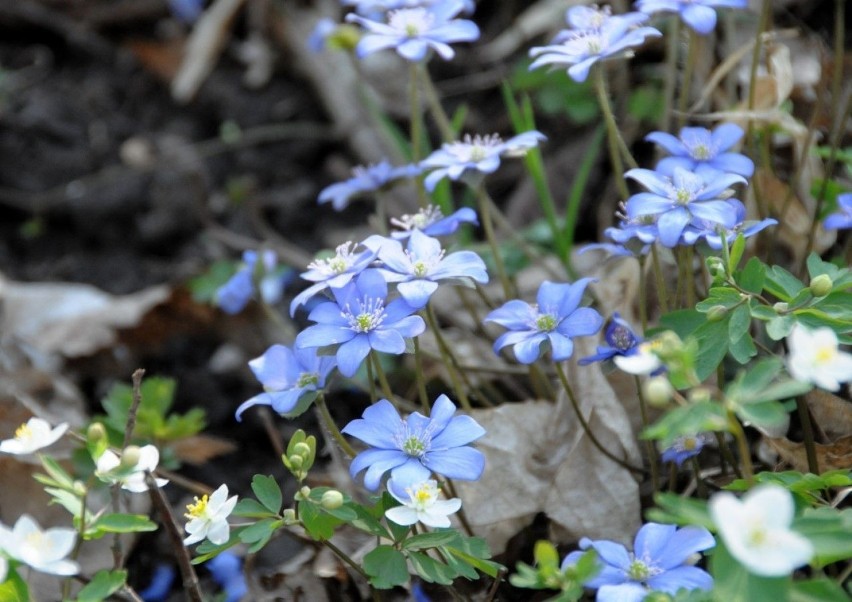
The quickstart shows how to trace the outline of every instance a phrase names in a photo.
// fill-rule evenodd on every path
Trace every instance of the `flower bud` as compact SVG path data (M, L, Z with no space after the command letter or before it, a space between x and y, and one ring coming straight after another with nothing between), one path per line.
M699 403L711 401L712 397L711 393L709 389L705 387L697 387L691 390L690 390L687 396L688 401L692 403Z
M671 399L673 389L667 377L663 376L649 378L643 385L643 391L646 401L653 407L661 408L666 406Z
M298 522L296 517L295 510L291 508L283 510L282 516L284 524L288 526L292 525Z
M87 439L92 442L99 441L106 439L107 435L106 430L103 424L99 422L95 422L90 424L87 431Z
M298 470L302 468L304 461L303 456L299 455L293 455L288 458L290 465L291 470Z
M833 283L830 277L826 274L822 274L812 279L809 286L811 294L817 297L822 297L827 295L832 291Z
M788 312L789 307L788 303L784 302L777 302L773 305L773 309L780 314L784 314Z
M652 592L643 599L644 602L673 602L672 596L666 593L662 592Z
M341 492L334 490L329 490L324 492L321 498L321 506L327 510L333 510L342 506L344 502L344 498Z
M302 500L308 500L311 492L311 488L307 486L303 486L296 494L297 499Z
M309 456L311 452L311 448L308 444L304 442L300 442L295 445L293 449L294 455L305 457ZM291 454L291 461L294 456Z
M125 448L121 454L120 465L123 468L127 469L136 467L140 460L141 456L141 451L139 447L134 445L132 445Z
M709 274L714 278L723 276L725 273L725 269L724 264L721 258L713 256L707 258L706 263L708 270Z
M707 320L710 322L717 322L723 320L728 312L728 310L725 306L721 305L716 305L711 307L707 313Z
M361 38L361 33L356 27L345 24L337 27L328 38L328 46L333 49L350 50L354 50Z

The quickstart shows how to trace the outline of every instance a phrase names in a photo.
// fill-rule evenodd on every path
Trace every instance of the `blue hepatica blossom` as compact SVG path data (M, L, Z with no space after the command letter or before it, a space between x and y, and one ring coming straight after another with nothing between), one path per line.
M648 37L658 37L662 35L656 28L644 26L636 27L643 19L633 13L615 16L605 15L596 19L592 15L578 13L576 18L570 10L567 19L574 27L559 33L550 45L532 48L529 55L535 59L530 66L530 70L545 66L562 67L567 68L568 75L577 82L584 82L593 64L599 61L632 56L633 49L642 45ZM576 26L594 24L600 22L600 26L593 28Z
M242 560L230 550L226 550L207 561L205 565L224 592L224 602L239 602L249 593L242 565Z
M422 170L416 165L392 166L386 159L376 164L365 167L361 166L353 168L352 177L344 181L333 184L323 189L317 199L320 204L331 202L334 209L341 212L349 203L352 198L368 193L375 192L399 180L416 177Z
M359 245L349 241L336 248L335 255L329 258L315 260L308 266L308 270L301 274L301 278L315 283L296 296L290 304L290 315L294 316L296 308L303 304L319 292L327 288L339 288L345 286L356 276L365 270L375 260L377 251L365 246L363 251L357 252Z
M499 168L502 156L523 156L530 149L536 146L547 137L535 130L519 134L505 141L499 135L475 136L466 135L463 140L444 144L420 163L423 169L430 172L423 182L428 191L433 191L441 179L448 177L453 181L461 179L473 187L477 186L487 174L495 172Z
M662 147L672 155L661 160L656 167L656 172L671 176L676 166L691 171L701 166L723 172L737 174L747 178L752 176L754 171L754 162L743 154L728 151L742 139L744 132L737 124L726 123L718 126L713 130L699 127L687 127L680 130L679 138L664 132L652 132L645 139Z
M646 523L636 534L632 554L623 545L605 540L593 541L584 537L580 542L580 551L571 552L562 563L563 570L577 561L584 551L593 548L598 554L600 572L584 584L588 588L597 589L596 602L641 602L652 591L658 591L674 595L679 589L694 590L712 590L714 580L706 571L692 565L693 555L715 546L715 540L709 531L703 527L693 526L678 528L673 525Z
M649 16L638 12L632 12L620 15L613 15L611 7L607 5L600 7L596 5L588 6L581 5L569 8L566 12L565 19L570 28L559 33L550 43L558 43L571 37L575 31L590 30L600 30L608 21L624 22L635 25L647 20Z
M446 281L467 284L472 280L483 284L488 282L488 275L483 261L474 251L459 251L446 255L439 241L415 229L408 240L406 249L398 240L384 239L377 257L384 266L377 268L387 282L396 282L399 295L414 308L423 308L438 286L438 281Z
M634 354L642 338L636 335L628 323L620 317L620 313L614 312L606 329L604 336L607 346L597 346L597 351L594 355L583 358L578 361L579 365L586 365L596 362L609 360L616 356L625 356Z
M714 170L691 172L675 166L672 178L651 170L638 168L629 170L624 176L640 182L649 191L632 195L626 203L627 218L633 220L640 216L656 215L660 242L667 247L673 247L677 245L685 228L695 219L716 223L726 228L734 228L738 222L738 208L727 196L729 188L738 183L747 183L743 177L735 174L721 174Z
M448 2L445 0L342 0L342 6L351 6L359 14L366 17L373 18L379 16L389 11L404 8L427 7ZM462 12L465 14L473 14L475 7L475 0L462 0Z
M293 412L302 397L321 390L325 387L327 377L337 364L334 356L318 356L315 348L301 349L291 349L282 345L273 345L261 356L250 361L249 366L264 388L264 392L248 400L238 407L235 418L239 421L244 410L257 405L270 405L275 412L284 415Z
M716 8L733 8L742 9L747 8L748 0L637 0L636 5L637 10L650 14L661 12L673 12L678 13L681 19L698 34L705 35L709 33L715 28L717 20Z
M448 235L456 232L462 223L469 223L473 225L479 225L476 213L472 208L464 207L445 217L439 207L435 205L429 205L414 214L406 214L398 218L391 218L390 223L401 230L391 232L392 239L406 239L415 231L419 231L427 235L435 237Z
M336 356L339 370L345 377L352 377L371 350L398 355L406 351L405 340L420 335L425 329L425 323L420 316L412 315L416 310L402 299L387 302L388 291L386 281L376 270L368 270L344 287L331 289L335 300L322 303L316 306L307 317L317 323L307 328L296 337L295 348L325 347L338 346Z
M681 242L686 245L692 245L702 240L712 249L721 250L723 243L723 236L728 245L740 234L748 238L768 227L779 223L774 218L767 218L758 221L754 220L746 220L746 207L740 202L732 199L728 202L736 209L736 223L734 227L729 228L714 222L703 220L694 220L687 226L682 235Z
M386 15L386 22L382 23L354 14L347 15L346 19L362 26L366 31L356 48L356 54L361 58L378 51L393 48L403 58L412 62L423 62L434 51L445 60L453 59L455 52L449 43L476 41L480 35L479 29L473 21L455 18L464 8L464 3L460 0L446 0L426 6L420 6L389 11Z
M485 461L484 455L469 444L483 436L486 432L473 418L463 415L455 416L456 407L444 394L436 399L429 418L415 411L403 420L389 401L383 399L366 409L361 418L352 421L341 431L366 443L370 448L358 454L349 467L353 478L365 468L364 484L369 490L377 490L385 472L391 471L391 477L400 490L429 479L433 473L452 479L473 481L481 478Z
M852 228L852 193L840 194L837 199L838 211L830 214L824 219L823 226L826 229L847 229Z
M280 300L285 282L283 273L277 269L277 258L273 251L268 250L260 253L253 251L245 251L243 255L243 265L216 293L215 302L223 311L229 314L235 314L241 311L255 295L256 285L258 281L260 296L265 303L274 304Z
M674 462L679 468L684 461L699 454L704 446L706 442L705 436L701 434L695 435L686 435L677 437L671 446L662 452L661 457L661 462Z
M513 346L514 353L518 361L525 364L533 363L542 355L542 344L548 344L554 361L564 361L573 355L573 337L594 335L602 327L603 319L597 311L591 308L579 306L586 288L593 279L583 278L572 284L560 284L544 281L537 292L537 304L531 305L521 300L512 300L489 313L485 319L509 329L494 342L494 351L499 354L500 350L507 346Z

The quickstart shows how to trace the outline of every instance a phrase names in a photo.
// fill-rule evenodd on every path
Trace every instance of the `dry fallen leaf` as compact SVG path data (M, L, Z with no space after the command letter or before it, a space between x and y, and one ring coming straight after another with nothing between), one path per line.
M816 388L806 395L805 399L812 415L815 426L825 434L829 441L835 441L843 437L852 436L852 403L824 390Z
M852 468L852 436L845 436L829 444L815 443L815 450L820 474L832 470L847 470ZM784 438L767 438L766 440L769 445L780 457L786 463L791 465L793 469L802 472L809 472L809 468L804 443L794 442Z
M486 469L481 480L474 483L457 482L456 487L464 502L463 507L476 534L485 537L496 554L503 551L508 540L531 521L538 512L545 512L552 520L555 540L561 542L578 539L583 536L627 541L639 526L640 510L638 484L629 471L601 454L584 433L566 396L561 393L555 402L539 400L505 404L493 409L477 410L470 413L488 432L477 444L486 456ZM578 371L573 363L569 367L569 377L585 417L599 440L610 451L635 466L642 461L625 411L597 366L588 366ZM575 355L580 357L593 353L593 343L577 339Z

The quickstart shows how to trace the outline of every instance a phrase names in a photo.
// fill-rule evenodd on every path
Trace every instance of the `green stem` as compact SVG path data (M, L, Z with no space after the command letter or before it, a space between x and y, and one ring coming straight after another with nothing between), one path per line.
M464 508L463 507L458 510L457 515L464 529L469 536L474 536L474 532L467 518ZM450 498L458 497L456 490L453 483L450 479L443 479L442 483L446 488Z
M647 256L639 256L639 263L640 268L639 273L639 307L640 319L643 337L648 327L647 296L647 283L646 264Z
M619 458L605 448L600 442L590 428L588 423L583 415L563 368L561 362L554 362L557 374L573 408L583 430L595 447L608 458L619 465L635 473L644 475L647 472L642 468L636 467Z
M616 187L623 201L630 196L624 176L624 167L619 148L619 140L623 144L612 109L608 95L602 66L597 64L594 68L595 74L594 78L595 88L606 125L608 138L608 145L613 176Z
M423 131L423 123L419 93L418 76L418 63L411 63L409 69L409 84L410 118L411 157L412 163L418 163L421 158L420 153L422 145ZM418 202L420 207L426 207L428 204L425 189L422 183L422 179L418 179Z
M820 470L818 460L816 453L814 432L809 409L802 396L796 398L797 410L802 427L809 472L816 474L820 474Z
M413 340L414 344L415 368L415 372L416 386L420 403L424 411L428 414L430 410L430 406L426 389L423 368L422 353L419 342L419 340L416 336Z
M749 485L753 485L754 481L754 472L749 449L747 438L743 428L733 412L728 410L728 418L729 428L737 442L742 467L743 477L748 481Z
M673 104L677 78L678 52L681 34L680 16L674 15L669 20L669 28L666 51L666 60L664 90L664 103L663 110L660 116L659 125L659 131L668 132L670 128L671 116L671 111Z
M510 299L514 297L514 288L508 276L497 241L493 226L493 222L491 214L491 200L482 183L476 189L476 193L481 221L488 245L492 253L493 259L506 299Z
M423 86L430 112L440 132L444 142L451 142L455 140L456 136L449 118L441 103L438 92L430 75L427 68L421 68Z
M446 342L441 332L435 314L430 303L426 309L426 317L430 327L436 339L440 355L449 375L454 390L458 400L463 409L470 411L472 407L464 387L459 381L459 374L463 374L458 368L458 363L450 347Z
M351 446L341 433L329 411L322 392L318 392L315 402L316 407L318 408L327 429L340 447L350 458L354 458L356 454L355 450Z
M645 443L650 465L650 470L652 486L655 493L659 488L659 460L657 448L653 441L646 441ZM634 380L639 400L640 412L643 428L647 428L649 424L649 420L646 402L639 377L634 375Z
M697 457L693 456L690 460L696 482L696 488L699 498L705 499L708 497L706 487L701 477L700 470L700 466Z
M322 540L321 543L327 547L336 555L366 580L369 581L369 575L350 557L334 544L327 540ZM304 529L304 524L302 524L302 525Z
M378 377L379 382L382 392L387 400L395 404L396 406L396 399L391 389L386 375L381 365L380 359L378 355L375 351L371 351L369 356L372 360L376 376Z
M376 403L379 399L377 395L375 384L375 379L373 371L373 365L371 360L369 357L366 363L367 373L367 379L369 384L369 388L370 398L372 403Z
M663 276L658 250L655 243L651 248L653 265L655 276L657 290L658 300L660 306L660 310L662 314L668 313L668 297L665 285L665 281Z
M687 55L683 71L683 79L681 83L679 100L678 105L678 127L682 128L686 122L693 73L698 55L698 48L700 41L697 34L690 28L688 28L688 46Z

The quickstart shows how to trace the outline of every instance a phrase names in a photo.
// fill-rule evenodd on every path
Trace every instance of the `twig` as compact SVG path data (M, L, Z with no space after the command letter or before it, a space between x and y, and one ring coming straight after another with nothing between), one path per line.
M136 422L138 410L142 400L141 385L145 370L140 368L133 372L132 377L132 402L128 414L127 422L125 426L125 430L123 442L123 448L126 448L130 443Z

